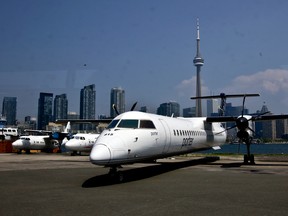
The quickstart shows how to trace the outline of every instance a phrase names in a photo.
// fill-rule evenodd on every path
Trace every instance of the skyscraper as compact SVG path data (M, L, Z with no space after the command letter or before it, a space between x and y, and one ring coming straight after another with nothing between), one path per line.
M85 88L81 89L80 96L80 119L95 119L95 114L96 108L95 110L96 100L96 95L95 84L91 84L93 85L84 86L84 87Z
M212 116L213 112L214 114L217 113L218 113L218 109L219 105L218 104L218 100L216 99L207 99L207 116Z
M59 119L67 119L68 111L68 100L66 94L62 94L60 95L56 95L54 99L54 120Z
M51 93L42 93L41 91L40 96L38 102L38 112L37 125L37 129L40 130L46 130L46 124L47 126L49 122L53 120L52 109L53 98L53 94Z
M6 121L7 121L7 125L16 125L16 121L17 103L17 98L15 97L4 97L3 101L2 110L2 116L5 117Z
M115 116L116 118L117 114L113 108L114 107L112 107L114 103L117 108L118 112L121 113L125 112L125 90L124 90L120 87L116 88L112 88L111 90L110 97L110 117L114 118Z
M196 38L197 45L197 49L195 58L194 58L193 62L196 68L196 97L201 97L201 80L200 76L201 68L202 67L204 63L204 59L201 57L200 50L200 33L199 24L199 20L197 17L197 40ZM196 117L201 117L202 115L202 110L201 99L196 99Z

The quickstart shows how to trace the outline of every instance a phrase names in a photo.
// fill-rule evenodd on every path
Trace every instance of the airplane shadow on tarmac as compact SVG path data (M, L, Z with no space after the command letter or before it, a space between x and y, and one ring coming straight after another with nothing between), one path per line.
M186 161L176 162L164 162L158 163L154 165L126 170L120 172L123 177L123 180L119 181L119 178L115 177L111 177L108 173L103 175L97 176L92 177L85 181L82 185L83 188L91 188L96 187L107 186L115 184L124 183L141 180L147 178L149 178L155 176L175 170L191 166L193 166L201 164L211 163L216 161L220 159L220 158L216 156L217 157L207 157L199 159Z

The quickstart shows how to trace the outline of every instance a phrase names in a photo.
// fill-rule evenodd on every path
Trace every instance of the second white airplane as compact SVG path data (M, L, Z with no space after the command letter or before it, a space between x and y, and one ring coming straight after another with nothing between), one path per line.
M82 133L78 133L74 135L73 134L72 138L63 144L63 147L67 150L72 152L71 155L81 154L81 152L90 152L92 148L100 134L92 134Z

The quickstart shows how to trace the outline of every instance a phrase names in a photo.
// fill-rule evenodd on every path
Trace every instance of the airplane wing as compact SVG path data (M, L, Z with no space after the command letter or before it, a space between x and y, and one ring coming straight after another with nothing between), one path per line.
M58 119L57 118L56 123L61 123L59 124L70 122L76 124L74 123L79 124L87 123L90 124L88 123L96 124L105 123L109 123L113 120L111 119L98 119L100 120L92 119Z
M288 115L286 114L282 114L284 115L264 115L260 116L255 119L256 121L269 120L285 119L288 119Z
M284 115L251 115L252 119L250 120L254 121L258 121L273 120L284 119L288 119L288 115L286 114L282 114ZM208 117L206 118L206 122L212 123L213 122L232 122L236 121L238 117L234 116L217 116L213 117Z
M53 132L52 131L40 130L25 129L24 131L29 133L33 133L46 134L52 134Z
M214 117L208 117L206 118L206 122L210 123L217 122L232 122L236 120L237 118L238 117L228 116L216 116Z

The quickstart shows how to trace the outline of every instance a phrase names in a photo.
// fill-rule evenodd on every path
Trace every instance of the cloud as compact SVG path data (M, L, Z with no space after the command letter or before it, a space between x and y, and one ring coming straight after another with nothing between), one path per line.
M192 76L190 79L182 80L175 88L179 97L191 97L196 96L196 76ZM202 95L207 95L207 94L209 91L208 87L206 86L203 80L201 80L201 91Z
M288 69L267 69L267 70L248 75L242 75L237 77L232 80L230 84L222 88L221 88L220 92L225 92L226 94L237 93L259 93L261 97L250 100L247 101L247 106L254 110L261 109L260 105L264 102L269 106L269 110L273 111L276 113L287 113L288 105L288 97L287 93L288 89Z
M242 75L237 77L233 80L232 81L230 85L224 88L224 92L240 92L249 93L246 91L250 91L259 92L265 94L270 94L274 95L278 93L283 93L283 92L288 90L288 70L282 69L267 69L267 70L255 73L256 74L248 75Z
M252 112L260 109L264 101L269 106L269 110L273 111L276 113L287 113L288 107L288 69L267 69L267 70L258 72L248 75L241 75L237 77L230 81L228 85L220 87L215 92L215 88L213 91L215 94L219 94L223 92L227 94L254 93L259 93L261 97L246 100L246 105ZM175 91L177 92L177 96L180 103L188 107L189 104L187 98L194 96L196 96L196 76L194 76L189 79L183 80L175 87ZM207 95L211 95L211 90L206 86L204 81L202 80L202 96ZM241 105L241 100L228 100L235 105ZM192 102L193 106L195 104Z

